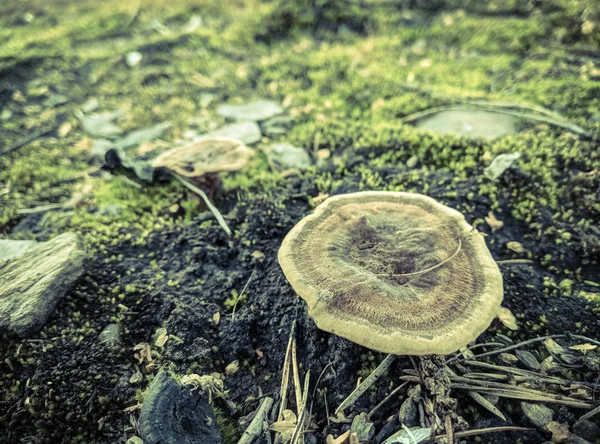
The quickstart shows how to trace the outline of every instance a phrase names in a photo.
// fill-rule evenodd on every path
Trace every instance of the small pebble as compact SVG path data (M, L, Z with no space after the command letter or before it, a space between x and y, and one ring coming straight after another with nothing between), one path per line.
M521 402L521 407L525 415L531 422L531 423L540 428L545 428L547 424L551 422L553 418L553 411L549 408L541 404L537 404L531 403Z
M143 56L140 52L136 51L131 51L133 52L129 52L126 56L126 62L128 66L133 67L139 64L143 57Z
M529 369L535 371L539 370L542 366L540 364L532 353L524 350L516 350L515 353L521 362Z
M112 345L118 343L120 339L120 330L118 324L108 324L102 331L99 335L99 342L103 344Z
M600 439L600 427L596 424L588 420L579 420L574 424L573 428L573 432L578 436L586 440L591 442L595 442Z

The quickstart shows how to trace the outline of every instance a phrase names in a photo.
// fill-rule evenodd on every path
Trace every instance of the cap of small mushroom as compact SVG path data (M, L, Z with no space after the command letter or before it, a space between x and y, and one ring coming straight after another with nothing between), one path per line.
M218 138L207 138L186 146L178 147L160 154L152 163L153 168L163 168L190 179L195 184L203 188L211 199L221 182L217 173L238 171L243 168L254 154L253 150L237 139L220 137Z
M483 237L466 222L462 214L424 195L398 192L362 192L332 197L326 200L310 215L301 220L286 236L279 251L279 262L288 280L298 295L308 303L308 312L319 328L346 338L363 346L386 353L415 355L452 353L477 338L498 314L503 296L502 278L499 269L488 250Z

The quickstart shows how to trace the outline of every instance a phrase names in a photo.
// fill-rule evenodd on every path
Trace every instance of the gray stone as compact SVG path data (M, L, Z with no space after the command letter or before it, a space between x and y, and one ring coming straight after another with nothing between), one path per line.
M117 217L123 213L123 207L121 204L115 203L116 204L111 204L100 207L98 211L98 215L103 216Z
M408 427L412 427L418 425L418 410L417 406L411 397L409 397L403 402L401 406L398 414L400 423Z
M274 144L264 149L266 155L271 162L282 169L297 169L302 170L307 168L312 164L311 159L307 152L303 149L289 144L280 144Z
M386 440L383 444L418 444L429 439L432 433L432 428L418 428L414 427L416 428L408 429L403 428L399 431Z
M515 161L520 158L520 153L516 152L514 153L506 154L502 154L496 157L492 162L489 167L485 168L484 172L485 176L494 181L498 179L507 169L511 168Z
M99 342L108 345L113 345L118 343L120 339L120 330L118 324L108 324L102 331L99 335Z
M139 52L137 51L130 51L132 52L127 53L125 59L127 65L131 67L133 67L139 64L144 56Z
M354 417L351 427L351 432L356 433L359 441L361 442L366 441L370 441L375 433L375 428L373 423L367 420L367 416L366 413L362 413Z
M139 432L145 444L173 443L198 444L222 444L222 438L212 409L208 401L198 389L192 391L188 388L180 386L166 371L161 370L151 383L140 414L139 423Z
M271 137L286 134L292 127L294 122L291 116L285 115L280 115L269 119L261 123L262 132L267 136Z
M600 427L596 424L588 420L579 420L574 424L573 428L573 432L578 436L586 440L591 442L595 442L600 439Z
M517 133L517 119L511 116L492 112L473 109L475 110L453 110L443 111L418 121L417 127L444 134L452 134L463 137L467 137L493 139L504 136Z
M137 146L145 142L153 140L162 135L165 131L171 127L170 122L163 122L153 126L131 132L124 137L114 142L114 145L118 148L125 149L133 146Z
M264 100L259 100L257 101L240 105L234 105L228 104L220 105L217 109L217 114L230 119L238 121L263 121L282 113L283 111L280 105L272 101Z
M553 411L547 407L542 404L538 404L523 402L521 402L521 407L525 416L529 419L531 423L540 428L544 428L552 421L553 417Z
M536 371L542 369L540 364L532 353L528 351L524 350L516 350L515 353L519 360L530 370Z
M0 331L7 331L25 338L43 327L59 300L64 296L71 286L80 276L84 270L85 253L80 249L77 235L73 233L65 233L51 240L29 248L23 255L4 261L0 261Z
M39 243L34 240L12 240L4 239L0 241L0 261L4 260L18 257L22 255L31 247Z
M209 138L222 137L227 137L237 139L248 145L261 141L262 136L260 128L255 122L241 122L222 127L218 129L205 134L194 139L195 142Z
M87 116L80 114L79 117L81 121L83 130L88 134L94 137L105 138L112 138L122 134L122 129L115 124L114 120L121 118L123 116L123 112L119 110L115 111L107 112L89 115Z

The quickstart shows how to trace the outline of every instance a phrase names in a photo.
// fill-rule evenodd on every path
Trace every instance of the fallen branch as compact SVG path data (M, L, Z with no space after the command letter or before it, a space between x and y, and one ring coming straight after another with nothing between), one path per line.
M34 133L4 150L0 152L0 156L10 153L26 145L39 138L47 135L57 130L59 127L52 127L52 128L44 130Z
M263 421L268 412L273 404L273 399L269 397L265 397L261 402L252 421L244 432L242 436L238 442L238 444L252 444L256 438L260 436L264 429L264 425Z
M503 426L501 427L494 427L478 429L471 430L459 432L454 432L454 438L462 438L471 436L475 436L490 433L507 432L514 431L516 432L531 431L535 430L531 428L512 426ZM422 442L422 444L428 444L432 443L439 442L447 438L447 433L442 435L437 435L431 439Z
M519 348L534 343L544 341L547 339L556 339L560 338L565 339L576 339L600 346L600 341L589 338L585 336L567 333L569 334L560 334L544 336L524 341L520 343L477 355L467 358L470 360L505 352ZM446 362L446 364L451 364L462 363L468 359L455 357Z
M560 404L576 408L592 408L596 406L584 401L578 400L561 395L548 393L505 384L483 381L471 380L467 378L457 377L451 377L451 381L450 389L456 389L472 391L482 394L489 394L512 399L516 399L528 401L552 403ZM401 376L401 380L413 382L420 382L419 378L415 376ZM466 380L466 383L459 383L464 380Z

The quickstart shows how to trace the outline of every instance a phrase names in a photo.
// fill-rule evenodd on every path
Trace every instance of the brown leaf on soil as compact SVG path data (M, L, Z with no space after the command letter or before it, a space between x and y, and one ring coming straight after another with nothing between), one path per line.
M568 425L563 423L560 423L556 421L551 421L546 427L552 434L552 442L559 443L565 442L568 438L569 434Z
M526 252L526 250L522 245L521 243L515 241L511 241L506 244L506 247L510 250L520 254Z
M350 430L348 430L348 431L344 433L337 438L334 439L332 435L328 435L326 439L326 443L329 444L344 444L349 439L350 435Z
M585 344L579 344L568 347L573 350L584 352L594 350L598 347L597 345L593 345L588 343L583 343Z
M138 155L139 154L145 154L153 151L158 147L163 145L159 144L149 141L147 141L140 144L136 151Z
M492 230L492 233L494 233L500 229L504 226L504 222L500 220L497 219L492 211L490 211L485 219L486 223L489 225Z
M94 143L93 139L89 137L85 137L82 139L74 145L75 149L80 152L89 151L92 147Z
M515 317L509 309L505 307L501 307L498 314L498 318L502 323L502 324L511 330L515 331L519 328Z
M313 202L318 205L319 204L329 197L329 195L327 194L320 194L313 198Z
M73 124L70 122L65 122L59 126L57 133L59 137L59 138L63 138L67 136L71 132L73 128Z
M149 344L144 342L141 343L137 344L133 349L133 350L139 352L135 354L135 356L140 364L147 360L148 362L152 362L153 360L151 352L151 348Z

